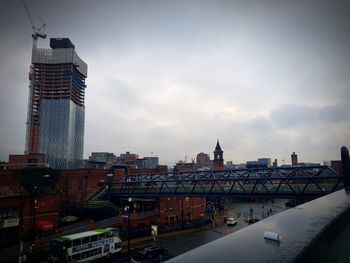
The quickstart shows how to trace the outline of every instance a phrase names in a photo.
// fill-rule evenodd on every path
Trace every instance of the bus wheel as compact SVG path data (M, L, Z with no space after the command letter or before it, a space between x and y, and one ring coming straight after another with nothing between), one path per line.
M106 257L109 261L111 258L111 254L109 252L106 256Z

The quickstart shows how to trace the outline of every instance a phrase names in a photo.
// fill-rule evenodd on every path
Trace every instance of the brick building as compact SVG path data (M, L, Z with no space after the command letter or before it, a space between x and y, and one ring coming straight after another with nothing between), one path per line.
M28 235L33 232L35 226L36 232L44 234L55 232L59 227L60 214L66 203L79 202L83 202L87 200L92 193L106 185L107 179L107 170L103 169L77 169L73 170L61 170L59 179L55 186L55 191L45 194L40 195L35 195L25 192L16 178L15 170L0 170L0 243L7 241L9 236L15 239ZM132 224L134 228L140 225L148 225L152 223L161 224L174 224L184 221L200 219L204 218L205 204L205 198L174 197L174 198L159 197L150 199L135 198L133 205L135 209L132 218ZM133 169L129 170L129 174L153 173L167 172L167 166L160 166L155 169ZM124 170L114 170L114 181L120 180L124 173Z
M31 153L29 154L28 154L9 155L9 162L7 168L8 169L19 169L31 167L46 166L45 159L45 155L41 153Z
M34 225L38 234L53 233L58 228L60 200L57 193L51 193L43 195L29 193L24 190L16 179L14 171L10 170L0 171L0 244L8 243L19 238L22 238L33 232Z

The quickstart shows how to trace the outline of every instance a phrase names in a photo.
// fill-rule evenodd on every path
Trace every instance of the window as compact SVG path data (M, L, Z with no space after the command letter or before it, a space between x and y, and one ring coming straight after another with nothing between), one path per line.
M81 244L81 239L80 238L78 239L73 240L73 247L76 246L82 245Z
M73 261L76 261L81 259L81 253L77 254L76 254L72 256Z
M94 249L90 251L89 250L89 255L90 257L98 255L98 249Z
M89 237L86 237L82 238L82 244L85 244L89 243Z
M102 240L106 238L106 237L105 233L101 233L103 234L99 234L99 240Z
M63 242L63 246L67 248L73 247L72 246L72 241L68 240L66 240Z
M82 259L88 258L89 256L89 252L87 251L88 252L83 252L82 255Z
M98 240L98 235L94 235L89 238L91 238L91 242L94 242Z
M0 210L0 219L17 218L18 216L18 212L16 208L3 208L1 209Z

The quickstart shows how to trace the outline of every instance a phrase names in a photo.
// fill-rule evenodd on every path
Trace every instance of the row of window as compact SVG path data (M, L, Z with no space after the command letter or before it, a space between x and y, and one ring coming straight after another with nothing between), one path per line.
M18 212L16 208L0 208L0 219L1 219L18 218L19 216L18 217Z
M109 232L105 233L102 233L86 237L75 239L72 241L72 245L73 247L78 246L84 244L86 244L100 240L102 240L107 238L114 237L115 236L113 232Z
M72 261L75 261L88 258L90 257L94 257L94 256L102 254L102 247L94 249L93 249L89 251L82 252L77 254L74 254L71 258ZM120 249L121 247L121 242L117 242L119 243L115 243L115 249ZM113 249L113 245L112 244L111 249Z
M75 261L91 257L102 254L102 247L98 248L88 251L76 254L71 257L72 261Z

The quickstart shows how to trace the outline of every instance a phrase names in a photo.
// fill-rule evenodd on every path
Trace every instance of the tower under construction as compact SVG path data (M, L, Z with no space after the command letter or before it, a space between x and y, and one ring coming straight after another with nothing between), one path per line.
M27 124L26 141L26 153L45 153L46 162L52 167L64 169L77 168L81 165L81 161L83 157L84 133L85 105L85 80L87 76L87 65L84 61L80 59L75 50L73 43L67 38L50 38L50 45L51 49L46 49L33 47L32 52L32 58L29 76L29 94Z

